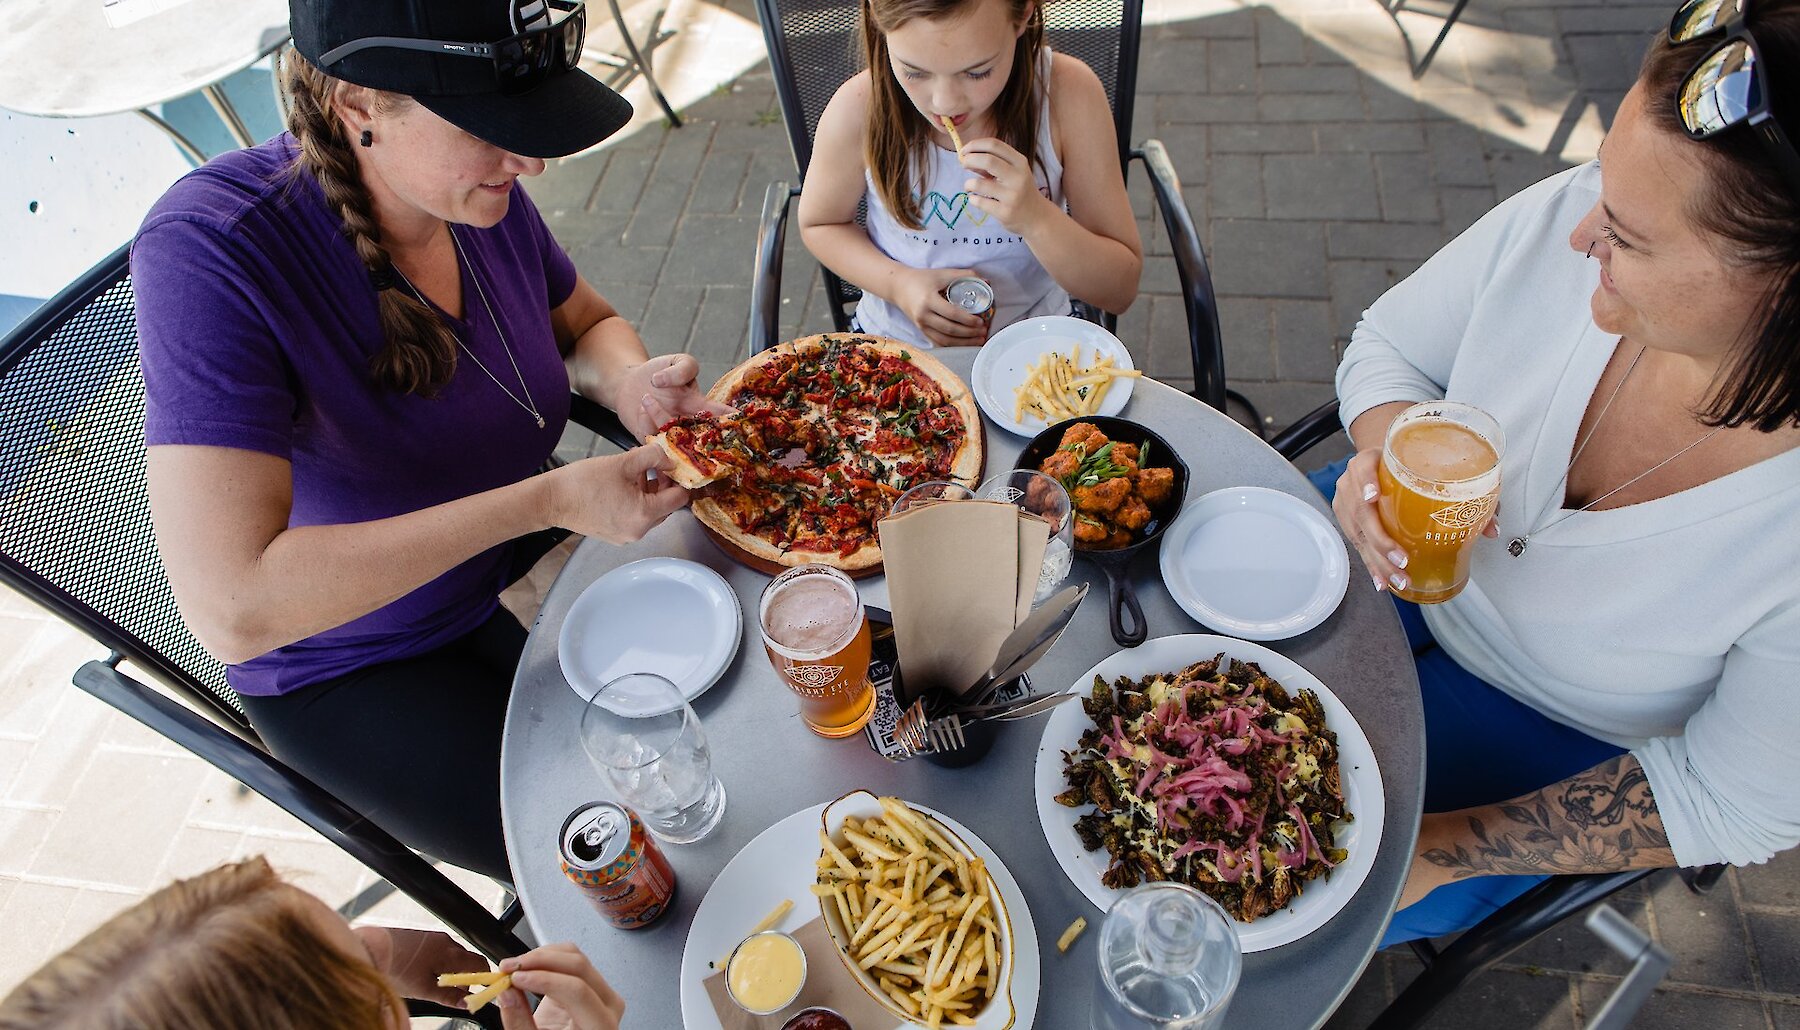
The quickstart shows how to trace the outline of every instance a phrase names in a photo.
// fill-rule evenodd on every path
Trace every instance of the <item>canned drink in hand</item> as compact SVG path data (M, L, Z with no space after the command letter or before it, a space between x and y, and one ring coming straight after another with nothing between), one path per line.
M944 296L955 305L980 317L985 327L991 330L995 307L995 297L991 285L982 278L971 276L955 278L945 287Z
M672 906L676 884L675 874L660 848L631 809L611 802L594 802L577 809L564 822L559 838L560 864L565 875L585 892L592 904L615 928L634 929L650 925Z

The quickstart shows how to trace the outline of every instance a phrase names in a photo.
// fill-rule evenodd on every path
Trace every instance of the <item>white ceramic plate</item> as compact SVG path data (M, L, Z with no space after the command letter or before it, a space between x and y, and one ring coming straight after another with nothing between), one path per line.
M1032 437L1050 424L1028 412L1021 421L1013 419L1016 389L1026 381L1029 366L1055 350L1068 354L1076 343L1081 344L1083 363L1092 363L1097 349L1100 356L1112 356L1115 368L1135 369L1130 352L1120 340L1097 324L1069 316L1042 316L1013 323L993 335L977 352L970 379L971 388L981 409L999 426L1019 436ZM1135 380L1130 377L1115 378L1096 414L1116 417L1129 400Z
M690 925L681 962L679 987L683 1024L688 1030L720 1030L721 1026L703 984L712 971L707 965L728 953L750 929L784 899L793 900L794 907L776 928L792 932L820 915L816 898L809 891L820 849L818 835L823 803L796 812L758 835L731 859L710 885ZM1004 899L1012 922L1014 946L1012 981L1017 1030L1033 1026L1040 985L1040 959L1034 922L1017 882L993 850L961 824L926 806L913 804L955 832L986 864ZM978 1021L978 1027L990 1030L1006 1020L1004 1006L991 1006ZM890 1028L860 1027L856 1030L886 1030Z
M1120 676L1138 677L1175 670L1223 652L1236 660L1253 661L1288 690L1311 689L1317 693L1331 729L1337 734L1340 756L1340 776L1352 822L1340 824L1335 834L1336 844L1348 850L1348 857L1325 879L1312 881L1288 907L1249 924L1236 924L1244 953L1268 950L1298 940L1326 923L1350 900L1373 866L1384 823L1384 797L1380 773L1367 738L1346 707L1318 679L1290 659L1258 644L1214 635L1190 634L1155 638L1136 648L1118 651L1079 678L1070 690L1087 692L1097 674L1109 681ZM1054 795L1066 789L1062 768L1062 751L1076 749L1082 731L1093 724L1077 701L1053 709L1038 749L1034 789L1040 822L1051 850L1067 876L1104 913L1121 892L1100 884L1109 860L1105 849L1086 852L1074 830L1075 819L1088 809L1071 809L1055 803Z
M1349 572L1346 544L1333 524L1303 500L1281 491L1257 487L1235 487L1210 492L1186 506L1161 541L1160 571L1166 588L1185 612L1207 627L1250 640L1275 640L1294 636L1316 627L1334 612L1346 594Z
M566 681L585 701L612 678L631 673L653 673L670 680L689 701L714 684L735 657L742 637L742 619L736 594L719 574L702 565L677 558L653 557L622 565L589 584L571 607L558 636L558 657ZM644 706L620 713L646 715L654 713Z

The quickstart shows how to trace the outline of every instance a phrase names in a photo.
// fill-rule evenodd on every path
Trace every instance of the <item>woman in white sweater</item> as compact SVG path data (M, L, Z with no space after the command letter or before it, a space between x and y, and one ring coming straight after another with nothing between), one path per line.
M1800 133L1800 0L1759 1L1745 24L1731 0L1694 0L1677 14L1672 32L1692 41L1658 37L1595 162L1551 177L1503 203L1368 309L1337 373L1343 416L1358 453L1324 478L1343 529L1374 575L1374 589L1405 585L1404 556L1382 530L1372 501L1382 439L1391 420L1411 402L1448 397L1480 406L1501 421L1506 439L1499 515L1475 549L1469 586L1449 603L1401 610L1417 650L1428 725L1427 809L1411 874L1386 943L1451 932L1472 924L1549 873L1586 873L1661 866L1759 862L1800 842L1800 500L1800 157L1776 128L1782 119ZM1764 105L1733 126L1738 100ZM1762 73L1761 91L1742 88Z

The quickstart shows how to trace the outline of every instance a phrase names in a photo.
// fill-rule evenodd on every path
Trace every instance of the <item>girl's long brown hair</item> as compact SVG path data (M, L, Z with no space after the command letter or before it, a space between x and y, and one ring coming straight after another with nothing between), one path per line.
M404 1003L377 969L324 938L306 912L300 892L287 886L260 856L171 884L117 916L30 975L0 1002L0 1030L370 1030L382 1030L407 1021Z
M299 168L311 175L342 222L342 229L373 278L398 283L389 253L383 245L369 192L361 179L354 152L334 105L341 83L291 50L282 61L282 84L288 100L288 128L300 146ZM376 384L388 390L429 396L450 380L456 368L457 342L448 324L402 285L378 290L379 317L385 344L371 360L370 370ZM412 102L409 98L377 91L376 103L385 109Z
M913 179L924 174L929 134L923 115L914 109L893 75L886 34L917 18L938 19L966 13L984 0L862 0L860 28L865 60L871 77L871 95L865 139L864 159L883 202L899 223L915 230L922 228L919 199L924 184ZM1025 155L1034 169L1043 166L1037 147L1037 130L1042 102L1038 73L1044 37L1041 0L1006 0L1012 25L1026 27L1017 42L1006 84L994 106L998 138Z

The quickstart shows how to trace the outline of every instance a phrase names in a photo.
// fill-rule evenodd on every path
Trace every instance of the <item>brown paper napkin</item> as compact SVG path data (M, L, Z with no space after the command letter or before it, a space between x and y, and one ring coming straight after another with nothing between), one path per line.
M894 1026L901 1021L872 999L847 970L821 918L815 918L791 934L805 951L808 970L806 980L796 1001L775 1015L759 1016L744 1011L730 998L723 970L708 976L702 983L725 1030L777 1030L791 1016L806 1007L821 1006L836 1010L854 1028L882 1028Z
M1016 506L998 502L970 500L929 504L880 521L878 525L900 664L909 699L930 686L955 691L971 685L988 667L1002 638L1016 625L1019 589L1019 518Z

